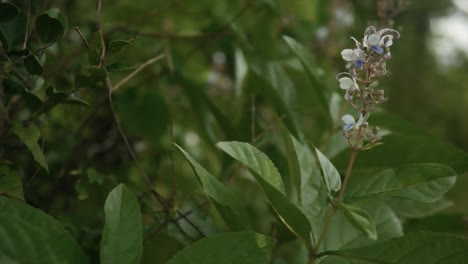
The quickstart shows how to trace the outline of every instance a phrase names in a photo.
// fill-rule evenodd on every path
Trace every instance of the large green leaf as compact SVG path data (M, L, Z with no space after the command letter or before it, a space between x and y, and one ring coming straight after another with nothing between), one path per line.
M66 263L75 263L77 264L90 263L73 236L60 223L50 216L41 211L15 199L0 197L0 262L5 263L49 263L53 264Z
M68 22L66 17L61 13L59 9L55 8L51 8L46 11L42 14L37 17L35 23L38 34L40 39L45 43L50 43L55 42L59 39L65 35L68 29Z
M139 263L142 255L143 241L143 235L142 218L139 204L136 198L130 190L122 184L120 184L110 192L106 200L104 208L105 214L105 224L102 236L100 256L100 262L104 264L109 263L116 264L120 263L124 264Z
M411 233L399 238L393 239L389 241L367 247L337 251L331 251L324 253L329 256L320 263L327 264L338 263L341 264L375 263L396 264L412 264L416 263L435 264L460 264L465 263L468 258L468 240L462 238L434 233L428 232L420 232L416 233Z
M300 209L298 208L288 200L285 194L283 183L280 175L273 163L269 160L267 156L254 147L247 143L237 142L220 142L216 145L232 157L251 169L254 173L253 174L259 185L268 198L270 203L278 216L284 224L288 227L290 231L303 241L309 248L310 246L311 226L307 219Z
M322 174L324 178L328 192L331 194L333 190L334 192L339 191L341 187L341 178L338 171L337 170L328 158L317 149L315 149L316 151L317 156L322 169Z
M312 229L312 236L315 243L318 239L320 232L323 227L323 222L327 212L326 207L328 199L327 193L327 189L319 168L315 161L315 156L311 149L305 144L303 144L291 135L290 136L293 146L293 151L292 156L296 157L300 171L300 198L301 196L300 206L302 211L308 219Z
M197 175L203 187L204 191L223 218L233 230L244 230L248 227L247 220L248 218L245 210L236 196L227 188L205 169L196 161L183 149L177 145L176 146L184 155Z
M456 182L456 172L452 169L446 166L435 164L412 164L399 168L386 170L378 174L372 176L362 177L351 183L344 199L349 201L382 196L390 196L404 198L429 203L439 200Z
M230 233L224 233L202 239L187 247L178 253L167 264L217 264L221 263L240 264L265 264L269 263L270 254L275 242L272 238L262 235L250 232L234 232Z

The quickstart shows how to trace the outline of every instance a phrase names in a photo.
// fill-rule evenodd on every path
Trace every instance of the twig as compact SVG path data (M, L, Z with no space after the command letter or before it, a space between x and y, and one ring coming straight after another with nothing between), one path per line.
M165 54L161 54L157 56L150 59L142 64L136 69L120 81L112 88L111 93L112 93L119 89L137 74L145 68L150 65L164 58L165 56Z
M90 48L90 45L89 44L83 35L80 29L78 28L80 27L75 27L75 32L76 30L79 35L82 41L89 51Z

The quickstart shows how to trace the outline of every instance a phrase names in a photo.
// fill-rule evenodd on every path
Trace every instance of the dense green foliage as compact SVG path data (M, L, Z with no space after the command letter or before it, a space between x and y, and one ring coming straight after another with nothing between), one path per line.
M468 211L465 203L468 165L467 127L462 123L466 112L457 100L468 82L462 67L440 68L426 41L430 34L430 19L450 13L450 1L414 1L408 6L397 5L404 1L238 0L164 1L160 0L46 1L13 0L0 2L0 263L276 263L464 263L468 257L466 218ZM345 69L339 52L354 44L349 36L360 36L368 24L397 27L402 36L392 48L392 59L387 66L393 74L380 83L389 99L386 109L373 113L368 122L380 126L383 144L354 153L343 135L341 116L350 110L335 75Z

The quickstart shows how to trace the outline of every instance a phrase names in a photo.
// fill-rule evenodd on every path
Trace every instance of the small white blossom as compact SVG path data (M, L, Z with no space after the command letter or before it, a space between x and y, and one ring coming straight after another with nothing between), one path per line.
M343 59L353 64L356 68L360 68L365 60L366 59L366 55L364 51L360 49L344 49L341 53Z
M359 128L366 120L368 116L367 114L364 118L362 114L361 114L357 122L356 121L354 117L351 115L347 114L342 117L342 121L344 122L343 130L346 131L348 131L354 128L359 129Z
M371 26L365 30L365 34L363 42L363 47L372 49L377 54L384 54L384 48L389 48L393 43L394 33L397 38L401 35L396 30L385 28L377 31L375 27Z
M359 87L355 79L354 78L346 77L342 77L338 79L338 80L340 84L340 88L346 90L345 100L349 100L353 97L351 97L351 92L355 90L359 90Z

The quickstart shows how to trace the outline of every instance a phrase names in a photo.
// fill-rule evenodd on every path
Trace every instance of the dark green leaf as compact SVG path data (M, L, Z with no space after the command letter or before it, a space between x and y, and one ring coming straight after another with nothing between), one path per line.
M65 92L56 90L54 86L49 86L46 90L46 95L48 96L47 105L49 109L52 108L58 104L63 103L68 96L69 95Z
M40 75L42 74L44 69L42 64L39 59L34 55L30 55L24 60L24 64L29 74L34 75Z
M19 48L23 45L25 38L26 34L27 22L27 17L24 12L20 12L15 18L4 23L0 24L0 40L3 46L3 50L10 51Z
M359 229L366 233L369 238L375 240L377 239L377 233L375 224L371 217L367 213L366 211L359 207L354 205L347 205L341 202L340 206L344 211L345 216L349 219L351 223Z
M235 232L231 233L224 233L205 238L198 241L182 250L171 259L167 264L217 264L221 263L238 264L265 264L269 263L270 255L272 249L275 243L274 239L263 235L250 232Z
M71 263L82 264L89 263L87 258L74 238L60 223L50 216L41 211L15 199L0 197L0 237L0 260L9 260L1 263Z
M69 96L68 98L67 98L62 102L63 104L78 105L89 107L91 106L88 102L82 99L74 97Z
M139 204L136 198L130 190L122 184L120 184L110 192L106 200L104 208L105 214L105 224L102 236L100 256L100 263L107 264L116 264L120 263L125 264L140 263L143 245L143 235L142 218Z
M309 222L300 209L290 202L285 195L284 187L282 179L274 164L269 160L267 156L254 147L247 143L237 142L220 142L216 145L232 157L251 169L254 173L253 174L259 185L268 198L273 208L280 219L289 229L290 231L304 242L306 246L310 247L311 241L311 227Z
M184 150L180 146L176 145L176 146L184 155L197 175L203 187L204 192L209 198L223 218L233 230L244 230L248 228L247 219L247 213L236 196L205 169Z
M27 107L33 112L39 111L42 108L43 104L42 100L36 95L28 90L26 89L25 88L22 92L22 97Z
M88 56L89 63L92 65L99 65L101 61L101 57L103 52L104 52L104 42L101 31L96 31L98 32L95 32L89 45Z
M61 13L59 9L55 8L51 8L42 14L37 17L35 23L38 34L42 42L46 43L50 43L55 42L61 38L65 35L68 29L68 22L66 17Z
M95 66L88 66L90 67L83 68L80 72L80 73L75 76L75 87L77 88L86 87L90 87L94 86L99 82L104 81L107 76L107 72L105 68L104 67L100 68Z
M420 232L418 233L411 233L399 238L393 239L389 241L366 247L346 250L334 251L325 252L329 256L320 263L327 264L338 263L341 264L374 263L397 264L412 264L416 263L435 264L460 264L465 263L468 258L468 240L463 238L428 232Z
M19 123L15 123L12 130L14 134L18 136L28 148L31 152L35 160L48 172L48 166L41 148L37 142L40 136L40 132L38 128L34 124L30 124L26 127Z
M322 169L322 173L329 194L332 194L332 191L339 191L341 187L341 178L338 171L337 170L328 158L324 155L316 148L316 153L320 164Z
M23 186L20 177L19 172L5 165L1 165L0 168L0 195L6 195L6 196L24 200Z
M444 194L455 184L457 176L454 170L446 166L435 164L413 164L399 168L386 170L378 174L372 176L356 178L359 180L350 182L350 186L348 187L345 199L349 201L382 196L390 196L403 198L428 203L441 199Z
M108 43L108 47L106 51L106 56L111 56L119 52L129 46L133 44L131 41L121 40L113 40Z
M9 21L15 18L19 15L20 11L19 8L14 5L14 4L6 2L7 3L0 3L0 23L8 22Z

